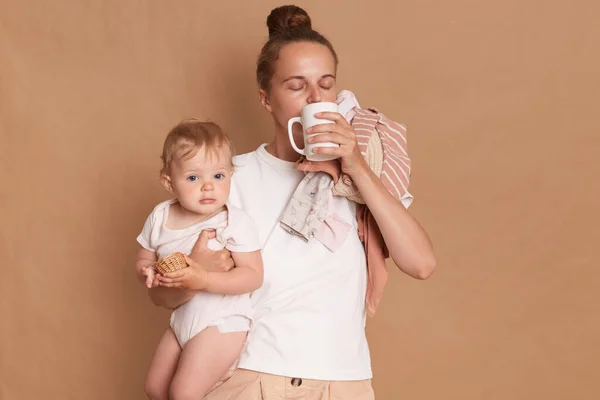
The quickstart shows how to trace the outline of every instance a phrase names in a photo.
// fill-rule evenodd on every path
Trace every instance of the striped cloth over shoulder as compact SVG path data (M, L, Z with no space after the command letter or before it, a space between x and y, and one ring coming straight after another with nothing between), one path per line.
M411 162L407 152L406 128L402 125L391 120L374 108L362 109L354 109L355 115L351 122L352 127L356 133L359 149L366 160L370 168L382 182L386 188L396 199L401 200L408 192ZM332 194L346 197L360 204L364 204L364 200L348 175L343 174L335 185Z

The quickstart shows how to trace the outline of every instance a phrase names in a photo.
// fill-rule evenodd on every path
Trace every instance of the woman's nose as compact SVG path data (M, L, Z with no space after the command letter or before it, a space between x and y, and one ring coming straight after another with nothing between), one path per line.
M307 103L310 104L314 103L321 102L321 93L318 87L312 87L310 91L307 99Z

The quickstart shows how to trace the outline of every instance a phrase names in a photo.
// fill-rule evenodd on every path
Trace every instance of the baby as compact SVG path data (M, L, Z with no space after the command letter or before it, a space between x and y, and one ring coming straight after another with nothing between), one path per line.
M263 280L263 266L258 233L251 219L241 210L227 204L233 170L231 142L216 124L187 118L170 131L164 143L162 158L161 182L174 199L160 203L151 213L137 239L140 245L136 260L136 270L148 288L160 285L195 290L196 294L186 303L175 309L171 316L170 327L161 338L147 375L145 389L149 399L203 398L235 364L242 349L252 321L249 293L259 288ZM236 267L229 272L209 272L196 268L186 268L157 277L156 261L176 251L189 255L202 230L214 230L217 236L207 242L210 250L229 249Z

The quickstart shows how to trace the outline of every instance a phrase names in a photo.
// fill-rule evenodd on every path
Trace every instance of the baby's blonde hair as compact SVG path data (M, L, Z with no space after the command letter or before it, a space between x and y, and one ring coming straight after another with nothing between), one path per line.
M206 153L218 157L224 148L228 148L232 157L234 154L233 144L217 124L212 122L202 121L196 118L189 118L183 120L173 128L168 134L165 140L161 157L163 163L161 174L169 174L171 165L174 159L189 159L195 156L199 149L204 148Z

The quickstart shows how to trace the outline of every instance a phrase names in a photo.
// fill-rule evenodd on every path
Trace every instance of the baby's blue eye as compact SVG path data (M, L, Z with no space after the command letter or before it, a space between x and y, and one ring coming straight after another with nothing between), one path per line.
M190 176L186 179L189 181L193 182L198 180L198 176L194 175Z
M215 179L220 180L224 178L225 177L224 174L220 173L218 173L215 175Z

